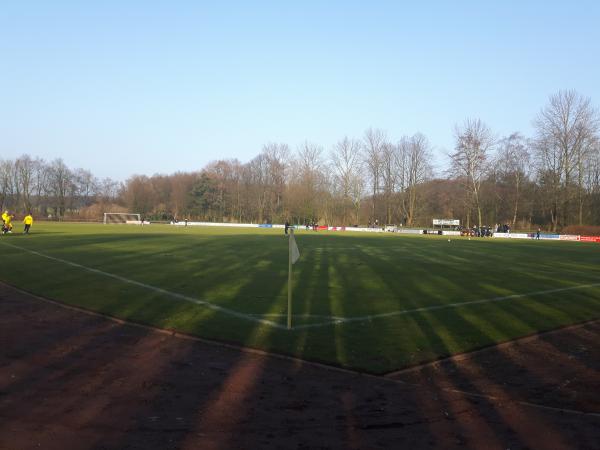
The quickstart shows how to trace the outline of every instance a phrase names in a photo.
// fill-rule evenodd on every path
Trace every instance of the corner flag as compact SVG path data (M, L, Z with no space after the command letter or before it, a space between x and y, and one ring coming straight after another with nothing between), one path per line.
M288 261L288 305L287 324L287 328L290 329L292 328L292 265L297 262L300 256L299 250L296 243L294 235L294 229L295 228L291 227L289 236Z
M290 253L292 265L296 263L300 256L299 250L296 243L293 231L289 236L290 242Z

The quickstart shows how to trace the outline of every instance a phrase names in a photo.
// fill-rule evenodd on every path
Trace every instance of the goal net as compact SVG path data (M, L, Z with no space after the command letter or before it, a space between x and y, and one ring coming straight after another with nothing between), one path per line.
M141 219L141 215L133 213L104 213L104 217L103 222L105 224L135 224L142 225Z

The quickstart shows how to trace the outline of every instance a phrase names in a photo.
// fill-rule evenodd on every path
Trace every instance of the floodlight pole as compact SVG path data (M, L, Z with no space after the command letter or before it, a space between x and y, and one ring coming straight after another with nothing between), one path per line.
M287 320L287 328L288 330L292 328L292 243L294 232L294 228L290 226L289 230L290 234L288 236L288 297Z

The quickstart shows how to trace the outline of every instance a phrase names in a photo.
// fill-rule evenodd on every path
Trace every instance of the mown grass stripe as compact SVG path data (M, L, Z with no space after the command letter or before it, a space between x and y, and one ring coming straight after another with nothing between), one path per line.
M180 300L189 302L209 308L218 312L242 319L270 326L281 329L286 329L286 327L270 320L260 318L223 307L214 304L205 300L198 299L144 283L126 278L121 276L59 258L48 255L32 250L4 242L0 242L2 245L10 247L51 260L65 264L97 274L115 279L119 281L140 287Z

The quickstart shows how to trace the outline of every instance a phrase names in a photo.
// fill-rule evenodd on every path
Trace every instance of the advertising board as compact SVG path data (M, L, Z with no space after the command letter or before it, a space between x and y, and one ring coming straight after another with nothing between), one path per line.
M460 220L454 219L433 219L433 225L436 226L460 226Z

